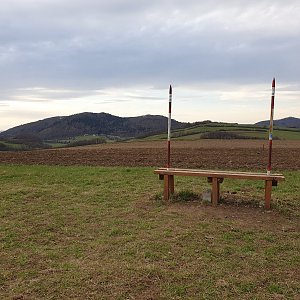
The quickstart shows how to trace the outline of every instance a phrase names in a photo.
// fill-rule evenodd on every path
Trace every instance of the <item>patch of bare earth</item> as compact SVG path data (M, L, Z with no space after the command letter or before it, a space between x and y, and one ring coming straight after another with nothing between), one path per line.
M154 167L166 165L166 141L159 142L134 142L107 144L94 146L59 149L16 152L0 152L0 163L9 164L31 164L54 165L79 165L102 166L149 166ZM197 141L176 141L172 142L172 151L171 156L173 167L196 168L227 169L260 169L264 170L266 166L268 153L266 141L248 140L201 140ZM275 141L273 148L273 166L274 170L300 170L300 141Z

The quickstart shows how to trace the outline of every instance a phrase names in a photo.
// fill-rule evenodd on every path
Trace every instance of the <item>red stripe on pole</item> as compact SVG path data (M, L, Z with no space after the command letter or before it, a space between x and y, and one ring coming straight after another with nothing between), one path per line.
M274 111L274 107L275 89L275 78L273 78L272 84L272 88L271 105L270 121L269 132L269 147L268 158L268 162L267 171L268 175L270 175L272 168L271 159L272 161L272 149L273 131L273 125Z

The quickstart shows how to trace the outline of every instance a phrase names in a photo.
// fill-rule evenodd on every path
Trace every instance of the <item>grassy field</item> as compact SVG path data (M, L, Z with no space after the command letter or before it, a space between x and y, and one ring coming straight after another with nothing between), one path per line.
M84 135L66 139L62 139L46 140L42 142L44 142L44 146L49 148L60 148L69 146L73 143L80 142L85 142L88 144L89 140L91 142L96 139L102 140L106 142L110 142L117 141L107 138L102 137L104 136L94 135ZM41 147L41 145L33 145L27 143L31 141L29 141L23 140L23 142L19 141L14 141L14 139L4 140L6 139L0 139L0 143L8 147L7 151L29 150L42 148Z
M203 134L211 132L223 132L238 135L245 138L264 139L268 139L268 128L260 127L253 125L234 124L226 123L211 123L197 126L192 126L188 128L175 130L172 131L172 140L191 141L201 139ZM84 135L71 138L48 140L43 141L48 148L61 148L71 146L79 146L79 142L84 142L87 144L95 144L94 140L99 138L98 144L100 140L107 143L114 143L122 140L121 138L114 136L88 135ZM275 128L273 135L275 139L288 140L300 140L300 129L292 128ZM14 143L13 140L8 141L0 140L0 142L8 147L10 151L37 149L43 147L40 145L27 145L25 141L23 144L19 142ZM163 133L142 138L133 139L132 141L152 141L165 140L167 136Z
M200 139L203 133L219 131L223 131L233 133L244 136L249 137L263 139L268 139L268 128L251 125L234 124L218 123L204 124L206 125L194 126L189 128L176 130L172 131L172 140L193 140ZM274 137L285 140L300 140L300 129L292 128L275 128L273 134ZM160 135L155 135L144 138L146 140L159 140L166 139L166 134L158 134Z
M25 150L27 149L26 145L22 144L20 144L12 143L0 140L0 143L4 144L6 146L12 150Z
M92 135L88 135L76 136L71 138L63 139L47 140L44 142L48 145L53 147L54 148L64 147L71 143L83 141L92 141L98 138L99 139L103 139L104 141L109 143L114 141L114 140L107 137L102 136L104 135L98 135L94 134Z
M296 299L300 292L300 256L299 215L300 172L283 172L288 180L273 190L274 210L268 213L259 207L263 197L263 183L225 180L222 185L223 204L215 208L200 200L198 194L210 187L205 181L193 178L178 178L175 183L179 193L171 203L166 204L161 201L162 184L153 173L151 168L68 167L30 166L0 166L1 197L0 202L0 299L227 299ZM187 201L190 196L195 201Z

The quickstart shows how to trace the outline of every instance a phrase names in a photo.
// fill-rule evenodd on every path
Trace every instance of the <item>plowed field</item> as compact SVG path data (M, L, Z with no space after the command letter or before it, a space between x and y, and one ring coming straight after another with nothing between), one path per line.
M0 152L0 163L9 164L31 164L54 165L80 165L103 166L150 166L157 167L166 165L166 141L161 142L133 142L109 144L91 146L72 148L28 151L20 152ZM256 169L263 170L266 168L268 153L268 145L267 141L250 140L200 140L198 141L180 141L172 142L172 147L171 160L174 167L194 168L231 169ZM284 141L274 141L272 162L273 161L273 170L300 170L300 141Z

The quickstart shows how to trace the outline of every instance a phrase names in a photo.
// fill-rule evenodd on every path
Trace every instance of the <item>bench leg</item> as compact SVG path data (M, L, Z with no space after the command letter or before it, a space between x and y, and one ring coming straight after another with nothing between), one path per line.
M271 198L272 186L272 181L270 180L266 180L265 183L265 209L270 209Z
M170 188L169 181L169 177L168 175L164 175L164 200L167 200L165 201L169 200L169 194Z
M169 192L171 195L174 194L174 177L175 176L171 175L169 177Z
M211 194L212 199L210 200L212 200L212 204L213 206L217 206L219 198L219 188L220 182L219 184L218 178L213 177L212 180L212 196Z
M164 200L169 200L170 196L170 195L174 194L174 176L172 175L164 175Z

